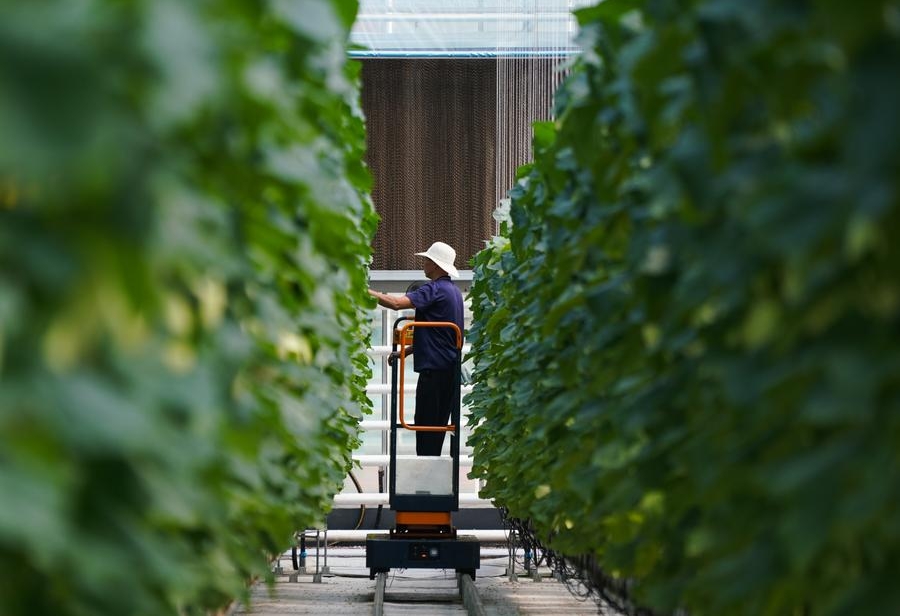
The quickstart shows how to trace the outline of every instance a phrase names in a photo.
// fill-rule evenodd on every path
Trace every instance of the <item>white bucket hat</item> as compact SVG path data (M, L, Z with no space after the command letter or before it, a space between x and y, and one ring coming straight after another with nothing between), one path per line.
M459 272L454 266L456 251L446 243L438 241L433 243L426 252L414 253L418 256L426 257L433 261L440 268L454 278L459 278Z

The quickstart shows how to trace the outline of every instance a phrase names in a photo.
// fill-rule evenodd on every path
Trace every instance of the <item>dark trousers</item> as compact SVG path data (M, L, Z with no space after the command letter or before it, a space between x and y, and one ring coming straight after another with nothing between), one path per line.
M458 367L445 370L423 370L419 374L416 392L416 404L414 420L415 425L446 426L454 409L460 406L460 384ZM440 456L446 432L430 432L418 431L416 435L416 453L420 456Z

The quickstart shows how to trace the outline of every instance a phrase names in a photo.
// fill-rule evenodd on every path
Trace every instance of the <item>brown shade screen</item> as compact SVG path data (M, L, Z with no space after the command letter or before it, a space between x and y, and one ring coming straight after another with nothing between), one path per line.
M373 243L373 270L422 269L422 258L413 256L438 240L448 243L457 250L456 268L468 269L470 259L494 232L495 184L496 69L493 59L375 59L363 61L362 103L367 120L367 161L374 178L372 196L381 221Z
M362 103L367 125L367 162L374 178L372 197L381 221L373 242L373 270L421 270L423 261L413 253L423 251L434 241L445 241L457 250L456 268L469 270L471 258L497 230L492 213L512 184L516 167L531 160L531 122L549 118L553 95L562 75L556 68L560 58L499 59L495 58L393 59L362 59Z

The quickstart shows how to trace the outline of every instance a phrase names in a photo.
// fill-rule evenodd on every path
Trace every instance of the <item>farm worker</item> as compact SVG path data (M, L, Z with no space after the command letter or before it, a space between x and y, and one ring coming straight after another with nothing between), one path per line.
M459 351L456 345L456 332L450 327L416 328L413 338L412 351L414 362L414 370L418 375L414 421L416 425L447 426L452 410L460 405ZM369 293L381 306L395 310L415 308L414 320L418 322L454 322L463 332L464 314L462 294L449 277L459 278L459 273L454 264L457 252L445 242L435 242L426 251L415 254L424 258L423 269L428 282L402 296L392 296L369 289ZM418 456L440 456L446 432L433 432L417 431L416 436L416 451Z

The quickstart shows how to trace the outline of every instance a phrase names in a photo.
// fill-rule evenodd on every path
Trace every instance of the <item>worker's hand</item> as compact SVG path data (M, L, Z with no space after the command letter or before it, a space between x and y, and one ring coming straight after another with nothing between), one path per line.
M388 364L392 367L394 366L396 362L399 357L399 353L398 351L394 351L389 354L388 359Z

